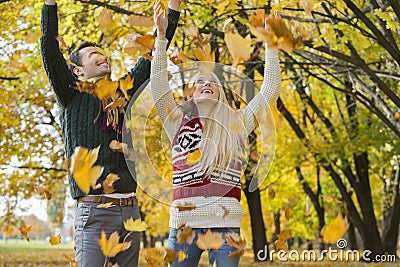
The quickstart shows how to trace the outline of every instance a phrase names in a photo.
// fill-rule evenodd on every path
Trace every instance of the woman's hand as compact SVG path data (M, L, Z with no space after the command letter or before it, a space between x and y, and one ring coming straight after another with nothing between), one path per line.
M166 8L164 11L160 0L157 0L154 6L154 20L157 27L157 38L162 39L160 40L165 40L166 31L168 26L168 12Z

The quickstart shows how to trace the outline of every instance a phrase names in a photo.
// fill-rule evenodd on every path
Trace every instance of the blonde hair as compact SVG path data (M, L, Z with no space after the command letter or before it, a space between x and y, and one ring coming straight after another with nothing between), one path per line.
M202 158L200 162L202 170L209 176L214 170L224 170L229 167L229 163L241 160L242 152L244 149L245 130L243 120L241 114L232 108L229 104L219 78L212 72L213 77L217 79L220 87L218 100L209 114L209 116L203 120L203 138L201 148Z

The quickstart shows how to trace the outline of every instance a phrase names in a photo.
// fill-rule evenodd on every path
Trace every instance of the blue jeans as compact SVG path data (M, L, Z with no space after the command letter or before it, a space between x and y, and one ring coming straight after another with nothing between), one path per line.
M83 202L77 204L77 207L74 226L75 229L74 234L76 257L79 267L100 267L104 265L105 259L97 240L100 240L102 230L104 230L108 239L112 232L118 231L121 242L128 233L124 228L123 222L133 216L133 220L140 218L139 209L137 204L130 206L115 206L108 208L95 208L100 203ZM138 260L140 244L140 232L132 232L125 241L132 241L130 248L117 254L114 258L109 259L113 264L118 263L120 267L129 267L138 265Z
M177 252L181 250L187 254L187 257L184 261L180 262L176 258L172 266L175 267L197 267L203 250L197 247L196 242L198 238L198 233L205 234L209 228L197 228L193 229L196 234L192 244L190 246L185 242L180 245L177 241L177 236L178 230L175 228L170 228L170 231L168 243L168 247L176 251ZM236 250L236 248L229 246L226 242L224 235L230 232L234 232L240 235L240 228L211 228L211 232L218 232L222 233L222 237L225 242L221 247L217 250L212 249L208 251L209 262L210 266L216 262L216 267L237 267L239 263L239 257L229 258L228 255Z

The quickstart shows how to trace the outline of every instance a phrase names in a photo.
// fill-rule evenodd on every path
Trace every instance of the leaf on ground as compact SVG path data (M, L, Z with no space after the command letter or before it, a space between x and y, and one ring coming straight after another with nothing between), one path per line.
M330 243L336 243L338 239L342 237L347 231L349 227L349 224L347 219L346 216L342 216L342 215L339 211L339 213L336 218L331 221L328 225L325 225L321 231L321 235L322 235L324 241Z
M104 255L105 256L109 258L114 257L119 253L127 249L131 246L131 242L125 242L119 243L119 235L117 231L113 232L110 236L108 240L106 237L106 234L103 230L101 233L101 239L96 241L99 243L99 244Z
M52 245L57 245L61 243L61 235L59 234L56 236L54 236L50 235L49 242Z
M111 174L108 174L106 178L103 182L103 193L107 194L115 192L114 183L120 179L120 177L118 175L110 173Z
M201 160L202 154L200 150L198 149L197 149L193 151L188 153L187 155L187 159L186 164L190 166L195 164L199 162Z
M28 234L33 228L33 226L32 225L28 226L23 225L20 229L19 227L19 229L21 233L28 242L30 242L30 238L29 238Z
M195 237L195 233L190 226L186 226L186 223L182 223L178 225L177 230L178 230L177 235L177 241L180 245L181 244L185 242L189 245L192 244Z
M224 244L224 240L222 238L222 233L218 232L212 232L209 228L206 234L198 234L198 239L196 243L199 248L203 250L214 249L218 249Z
M134 221L132 217L124 221L124 225L125 229L131 232L142 232L147 230L148 226L146 222L141 220L140 218L135 220Z
M104 33L108 31L108 30L112 28L112 14L107 8L103 8L100 14L96 17L96 21L98 22L100 30Z
M81 147L76 147L74 153L70 159L70 171L79 188L87 194L90 190L90 186L94 187L97 180L103 172L104 168L100 166L93 166L97 160L100 146L91 150Z
M183 203L182 205L178 205L175 207L177 207L179 211L187 211L191 210L196 209L196 205L193 205L195 204L188 202Z

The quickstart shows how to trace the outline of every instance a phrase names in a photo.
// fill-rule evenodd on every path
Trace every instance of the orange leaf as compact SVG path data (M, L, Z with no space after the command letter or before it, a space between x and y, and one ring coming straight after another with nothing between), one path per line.
M143 46L148 48L150 49L154 49L155 40L155 36L151 35L145 35L143 36L136 36L136 37L135 41L139 44L143 45Z
M181 262L187 258L187 255L184 251L180 250L177 254L178 260L178 262Z
M195 233L192 229L192 228L188 226L187 227L185 223L181 223L177 228L178 231L177 236L177 241L180 245L181 244L185 241L188 245L192 244L195 237Z
M96 17L96 21L100 24L99 25L100 30L104 33L111 28L112 28L112 13L105 8L103 8L100 14Z
M170 60L176 65L178 65L182 63L187 61L188 59L184 52L177 47L176 46L173 52L170 56Z
M120 89L123 93L126 99L129 100L130 98L127 92L129 90L133 88L134 86L134 77L128 74L124 79L120 79L119 81Z
M39 186L35 186L35 190L40 194L43 193L46 199L49 200L52 198L52 194L49 190L48 184L47 186L46 184L44 188L40 188Z
M214 249L218 249L224 244L224 240L222 238L222 233L218 232L212 232L209 228L206 234L198 234L198 239L196 243L199 248L203 250Z
M101 208L109 208L115 206L112 202L107 202L109 203L105 203L97 205L96 208L100 209Z
M99 178L102 173L104 168L99 166L93 166L97 160L98 154L100 147L94 148L96 149L91 150L81 147L76 147L74 153L70 159L71 165L70 170L72 175L78 186L83 192L88 193L90 188L90 186L94 187L98 178Z
M146 248L143 252L144 257L148 265L154 267L158 265L163 262L165 257L167 253L165 249L161 248Z
M126 98L124 97L119 97L119 98L114 101L113 101L104 107L104 109L108 109L107 108L111 109L122 108L126 106L127 104Z
M104 77L104 78L96 82L96 85L94 90L94 94L100 99L104 99L111 96L115 94L115 93L118 88L118 83L119 82L110 80L108 77Z
M124 45L123 49L124 53L125 53L131 56L136 57L139 51L140 55L143 55L149 53L154 47L154 45L155 37L151 35L142 36L138 34L134 35L128 35L126 39L128 43Z
M338 239L342 237L347 231L349 227L349 224L347 219L344 215L344 218L340 212L335 219L331 221L328 225L325 225L321 231L321 235L322 235L325 242L332 243L336 243Z
M229 259L230 258L240 257L244 255L244 250L237 250L233 252L228 255Z
M21 233L25 238L28 242L30 242L30 238L28 237L28 233L32 230L33 226L24 226L26 225L23 226L20 228L19 229Z
M153 18L148 16L144 16L132 15L134 16L130 16L128 20L128 24L133 27L133 26L144 27L149 27L153 26L154 22L153 23Z
M290 232L288 230L284 230L282 231L277 235L278 239L284 241L288 240L291 236Z
M289 220L290 218L290 213L289 206L286 205L281 208L284 210L284 211L286 219Z
M234 232L231 232L224 235L224 236L227 242L227 244L233 247L234 247L239 250L244 250L246 246L247 243L246 240L242 239L239 234L238 234Z
M62 48L68 48L68 47L64 39L61 35L58 35L56 38Z
M109 258L114 257L119 253L127 249L131 246L131 242L127 242L119 243L119 235L117 231L113 232L110 236L108 240L107 241L106 234L103 230L101 233L101 239L96 241L99 243L99 244L104 255Z
M164 257L164 262L166 262L170 264L174 264L173 263L175 259L178 255L178 253L172 249L168 248L165 248L166 253Z

